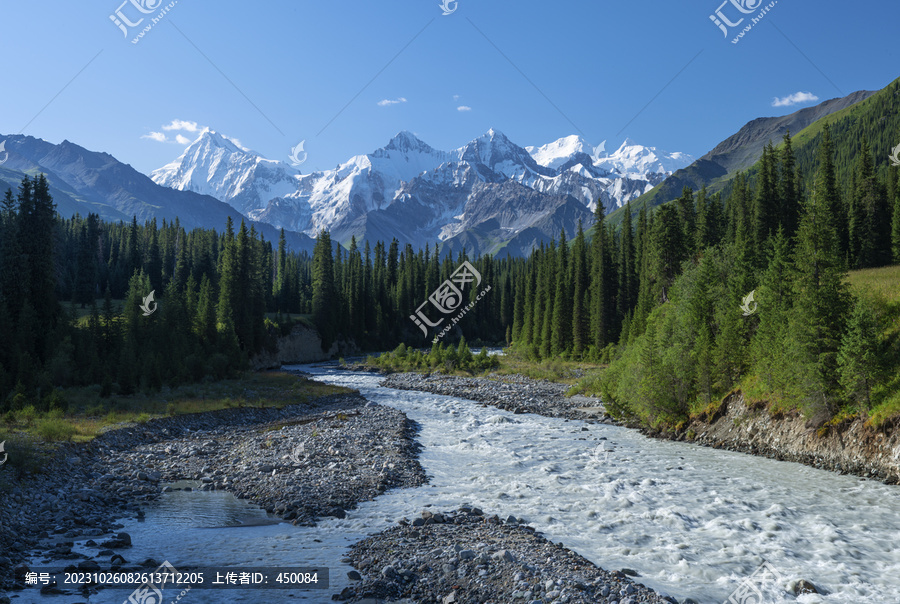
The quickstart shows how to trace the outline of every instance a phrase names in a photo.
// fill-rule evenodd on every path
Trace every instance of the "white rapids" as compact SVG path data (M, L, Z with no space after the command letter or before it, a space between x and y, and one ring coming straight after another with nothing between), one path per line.
M468 503L488 513L523 518L552 541L559 542L608 570L631 568L639 573L638 581L679 599L690 597L702 603L723 603L764 561L779 574L778 589L765 592L763 600L731 599L736 603L900 603L900 490L880 483L758 457L649 438L625 428L510 413L464 399L383 388L379 376L342 371L328 366L295 366L322 381L357 388L367 399L402 410L420 426L421 462L431 482L424 487L391 491L349 512L346 520L326 519L311 529L284 524L239 528L207 528L239 519L266 518L266 514L224 493L170 493L148 508L144 522L129 521L124 529L133 536L135 547L122 553L133 563L149 557L178 566L328 566L332 575L330 589L323 591L265 591L265 602L325 601L349 584L342 559L349 545L402 519L417 517L423 509L449 510ZM192 590L182 602L260 602L260 591ZM808 580L829 595L791 596L786 592L798 580ZM128 591L107 591L91 597L90 604L127 601ZM166 604L178 594L166 592Z

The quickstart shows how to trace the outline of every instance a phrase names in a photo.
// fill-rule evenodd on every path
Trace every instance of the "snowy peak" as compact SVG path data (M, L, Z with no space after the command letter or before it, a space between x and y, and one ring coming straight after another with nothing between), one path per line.
M413 134L407 131L402 131L394 136L383 149L390 151L408 152L412 151L423 152L432 152L435 150Z
M582 136L572 135L538 147L529 146L525 148L539 165L555 169L567 163L578 154L594 155L595 150Z
M241 145L235 140L211 130L204 130L185 150L176 160L151 173L152 180L160 185L180 190L186 190L213 196L228 203L240 211L245 212L264 207L272 197L289 194L296 190L296 170L284 163L266 159Z
M670 153L660 150L655 147L646 147L626 138L617 150L607 157L597 160L597 165L605 167L624 175L669 174L690 164L694 159L690 156L681 152Z
M517 179L527 172L542 172L541 167L536 163L527 150L510 141L503 133L492 128L485 134L475 139L455 152L459 161L487 167L493 172L511 178Z

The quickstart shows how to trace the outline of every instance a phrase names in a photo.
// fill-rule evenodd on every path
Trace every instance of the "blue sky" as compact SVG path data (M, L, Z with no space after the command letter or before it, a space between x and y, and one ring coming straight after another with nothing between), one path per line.
M640 143L699 156L755 117L788 114L815 101L773 108L773 99L806 92L823 101L862 89L880 89L900 75L896 29L900 4L893 2L779 1L736 45L729 42L762 8L744 16L730 1L721 12L733 22L746 17L727 39L710 19L722 0L677 2L535 2L449 2L456 11L444 17L438 0L375 2L270 1L260 2L178 0L137 45L129 41L172 1L132 0L151 12L143 16L131 2L95 0L88 2L5 2L0 4L6 87L0 98L0 135L22 133L57 143L67 139L92 150L105 151L145 173L178 157L185 145L146 138L155 132L194 139L196 132L162 129L177 119L220 131L268 157L286 160L291 148L303 139L308 156L302 171L331 168L351 156L376 150L401 130L410 130L437 149L453 149L495 127L520 145L539 145L573 133L614 150L626 136ZM132 22L146 18L126 36L109 18L119 9ZM761 0L733 0L753 9Z

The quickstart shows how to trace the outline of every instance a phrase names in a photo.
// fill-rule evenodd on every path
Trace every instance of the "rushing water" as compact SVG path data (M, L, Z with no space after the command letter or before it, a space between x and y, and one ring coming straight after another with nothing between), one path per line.
M347 520L325 519L312 529L283 524L229 528L208 528L266 520L266 514L224 493L172 492L148 509L144 522L130 521L126 527L136 546L124 553L129 560L166 559L176 566L329 566L332 586L325 592L233 591L194 590L182 602L248 602L325 601L348 584L342 558L350 544L405 517L416 517L427 505L443 511L471 503L490 513L522 517L546 535L608 569L630 568L640 572L639 581L678 598L692 597L703 603L721 603L765 560L779 575L782 590L802 578L829 592L828 596L763 593L764 600L733 600L738 603L900 603L900 548L893 547L900 536L900 490L880 483L771 460L680 443L652 440L624 428L509 413L461 399L381 388L377 376L306 366L320 380L356 388L371 401L399 408L420 425L421 462L432 482L422 488L391 491L349 513ZM129 592L107 590L89 601L122 603Z

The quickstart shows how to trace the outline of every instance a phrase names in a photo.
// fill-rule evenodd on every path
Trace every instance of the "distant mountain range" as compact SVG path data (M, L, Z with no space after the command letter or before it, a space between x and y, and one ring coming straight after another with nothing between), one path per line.
M43 173L47 177L58 212L67 218L77 213L85 216L90 212L98 214L104 220L130 222L135 215L140 222L154 218L174 222L176 217L187 230L200 227L224 230L229 215L237 226L243 220L250 220L229 205L213 197L189 191L180 191L158 185L148 177L106 153L93 152L68 141L56 145L33 137L20 135L0 136L5 148L4 160L0 167L0 192L10 188L15 192L24 177ZM291 249L311 251L315 242L305 234L287 232L286 239ZM269 241L277 240L279 234L276 228L268 224L253 222L256 229Z
M333 238L346 244L354 235L360 242L397 239L418 248L440 242L444 252L466 249L469 254L495 253L528 254L535 245L559 236L561 230L572 236L580 219L586 228L593 222L592 212L599 200L608 212L637 197L692 161L691 157L682 153L667 153L626 140L613 154L605 154L605 143L595 148L578 136L570 136L540 147L520 147L494 129L455 151L438 151L408 132L400 132L387 145L368 154L356 156L332 170L303 174L287 163L266 159L218 132L204 131L176 160L150 174L156 183L175 189L213 196L256 220L314 237L321 229L329 229Z
M626 140L612 153L606 153L605 142L596 147L573 135L539 147L519 147L495 129L453 151L438 151L408 132L400 132L383 147L365 155L357 155L332 170L304 174L285 162L267 159L219 133L207 129L174 161L146 176L105 153L92 152L66 140L58 146L29 136L0 136L6 158L0 166L0 188L17 188L23 176L46 173L59 211L64 216L94 212L107 220L179 219L184 228L223 228L227 218L251 220L267 240L275 240L284 227L291 248L311 251L316 233L325 228L341 243L398 239L419 248L439 242L444 254L464 249L470 254L503 253L524 257L537 245L558 237L562 229L571 237L579 220L588 228L598 201L615 222L623 205L632 200L632 212L644 204L651 207L678 197L683 186L724 188L736 172L753 167L769 139L778 142L786 131L798 134L810 126L855 110L875 93L862 91L784 116L755 119L696 161L684 153L668 153ZM805 162L804 136L797 136L798 167ZM878 103L891 102L882 90Z

